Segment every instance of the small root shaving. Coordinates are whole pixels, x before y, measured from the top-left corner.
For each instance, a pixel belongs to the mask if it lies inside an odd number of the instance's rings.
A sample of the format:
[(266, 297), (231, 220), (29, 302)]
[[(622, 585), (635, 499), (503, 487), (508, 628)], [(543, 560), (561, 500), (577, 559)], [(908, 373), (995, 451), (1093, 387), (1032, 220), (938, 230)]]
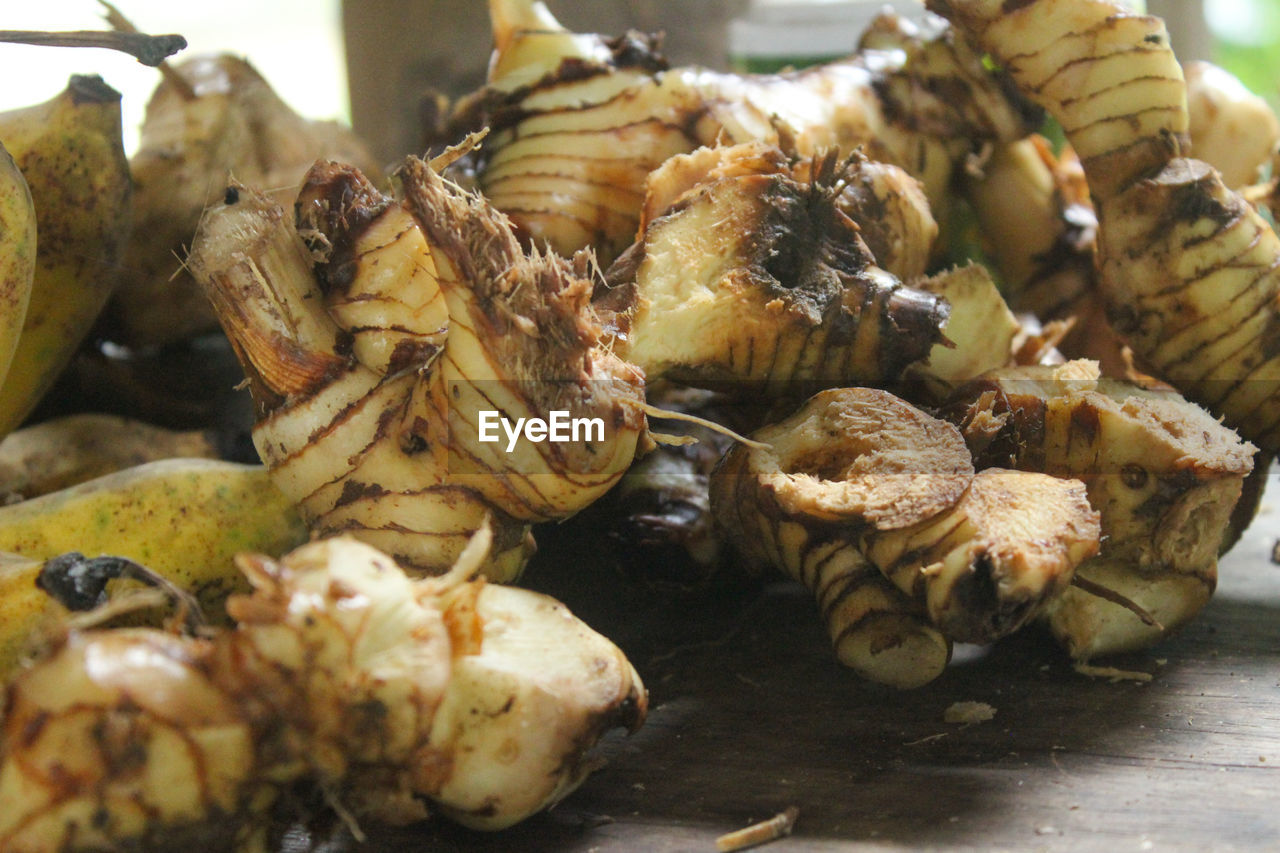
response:
[(1084, 662), (1077, 662), (1072, 666), (1076, 673), (1092, 678), (1109, 678), (1113, 684), (1122, 681), (1129, 681), (1141, 683), (1147, 683), (1153, 681), (1153, 674), (1141, 671), (1120, 669), (1113, 667), (1091, 665)]
[[(754, 449), (763, 450), (772, 450), (771, 445), (745, 437), (722, 425), (689, 413), (662, 409), (645, 402), (635, 405), (650, 418), (676, 420), (690, 422), (730, 438), (738, 443)], [(688, 437), (677, 437), (650, 433), (651, 437), (660, 444), (681, 445), (697, 442), (695, 438), (687, 441)]]
[(790, 834), (800, 811), (794, 805), (772, 818), (721, 836), (716, 839), (716, 849), (722, 853), (732, 853), (778, 840)]

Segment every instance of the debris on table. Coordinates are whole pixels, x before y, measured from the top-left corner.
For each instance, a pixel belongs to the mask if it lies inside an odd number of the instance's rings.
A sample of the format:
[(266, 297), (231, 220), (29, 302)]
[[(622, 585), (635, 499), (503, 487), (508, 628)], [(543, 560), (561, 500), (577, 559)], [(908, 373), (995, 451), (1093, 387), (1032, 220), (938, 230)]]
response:
[(943, 719), (945, 723), (954, 724), (974, 724), (988, 721), (994, 718), (997, 709), (988, 703), (972, 701), (960, 701), (952, 704), (944, 712)]
[(1144, 683), (1153, 681), (1153, 675), (1146, 672), (1134, 670), (1127, 670), (1106, 666), (1097, 666), (1078, 661), (1072, 666), (1077, 673), (1093, 678), (1110, 678), (1112, 682), (1129, 681)]
[(723, 835), (716, 839), (716, 849), (722, 853), (731, 853), (772, 842), (790, 834), (798, 815), (798, 807), (792, 806), (774, 817)]

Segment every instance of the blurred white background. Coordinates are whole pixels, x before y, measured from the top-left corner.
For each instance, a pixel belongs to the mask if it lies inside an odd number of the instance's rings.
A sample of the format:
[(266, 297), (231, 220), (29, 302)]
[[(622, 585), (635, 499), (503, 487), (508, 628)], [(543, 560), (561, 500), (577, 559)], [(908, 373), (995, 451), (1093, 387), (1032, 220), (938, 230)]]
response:
[[(177, 2), (173, 0), (118, 0), (115, 4), (140, 30), (155, 34), (178, 33), (186, 37), (190, 46), (175, 56), (175, 61), (198, 52), (228, 51), (248, 58), (289, 104), (307, 117), (349, 119), (345, 65), (338, 0), (222, 0), (199, 3)], [(158, 72), (142, 65), (128, 55), (100, 49), (76, 49), (0, 44), (0, 110), (37, 103), (62, 91), (70, 74), (99, 74), (122, 94), (126, 148), (133, 151), (146, 102), (159, 80)], [(106, 30), (98, 0), (5, 0), (0, 6), (0, 28), (16, 30)]]
[[(143, 32), (184, 34), (191, 45), (177, 59), (199, 52), (229, 51), (248, 57), (286, 101), (306, 117), (351, 120), (340, 0), (223, 0), (196, 4), (161, 0), (118, 0), (117, 5)], [(1209, 58), (1228, 66), (1255, 90), (1280, 104), (1280, 0), (1145, 0), (1151, 11), (1166, 17), (1180, 58)], [(0, 110), (36, 103), (57, 94), (72, 73), (98, 73), (124, 95), (125, 146), (132, 152), (148, 97), (158, 81), (158, 73), (121, 54), (99, 49), (70, 49), (0, 44)], [(0, 29), (105, 29), (98, 0), (3, 0)], [(438, 7), (457, 13), (458, 5), (421, 0), (409, 4), (387, 0), (347, 0), (347, 17), (380, 21), (374, 41), (384, 37), (387, 47), (423, 40), (441, 42), (441, 32), (414, 37), (403, 25), (385, 33), (387, 17), (376, 14), (394, 8), (393, 20), (433, 21), (432, 10)], [(561, 14), (592, 5), (595, 0), (548, 0), (551, 8)], [(670, 0), (643, 5), (661, 26), (662, 6), (707, 0)], [(472, 0), (476, 18), (486, 18), (484, 0)], [(413, 80), (414, 97), (419, 86), (433, 85), (431, 80)], [(387, 85), (408, 85), (398, 78)], [(436, 21), (437, 26), (457, 23)]]

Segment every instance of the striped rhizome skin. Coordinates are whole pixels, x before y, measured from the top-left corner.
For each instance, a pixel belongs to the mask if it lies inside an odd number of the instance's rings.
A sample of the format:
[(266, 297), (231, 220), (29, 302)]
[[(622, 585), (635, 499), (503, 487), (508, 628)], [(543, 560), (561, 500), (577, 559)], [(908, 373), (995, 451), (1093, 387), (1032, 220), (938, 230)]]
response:
[(236, 629), (213, 629), (199, 637), (148, 628), (69, 628), (49, 652), (4, 686), (6, 725), (0, 735), (0, 849), (11, 852), (178, 849), (199, 838), (201, 849), (267, 849), (267, 834), (289, 807), (308, 800), (284, 794), (304, 782), (320, 787), (348, 820), (405, 824), (439, 813), (476, 829), (503, 829), (560, 800), (600, 765), (590, 751), (607, 730), (640, 726), (648, 709), (645, 687), (622, 651), (549, 597), (532, 591), (470, 579), (490, 543), (483, 529), (446, 576), (412, 579), (385, 554), (346, 536), (306, 544), (278, 560), (244, 553), (236, 561), (253, 591), (227, 603)]
[(739, 75), (667, 66), (652, 38), (632, 32), (615, 39), (568, 32), (538, 0), (490, 0), (495, 49), (487, 85), (457, 106), (447, 142), (484, 126), (493, 134), (475, 162), (478, 185), (499, 209), (510, 215), (522, 234), (565, 255), (591, 245), (606, 265), (633, 241), (643, 199), (645, 176), (670, 157), (706, 145), (759, 141), (793, 147), (803, 156), (838, 147), (845, 156), (861, 144), (874, 159), (900, 165), (921, 181), (939, 222), (947, 218), (951, 177), (958, 164), (989, 141), (1019, 139), (1037, 123), (1025, 103), (986, 70), (978, 56), (936, 19), (922, 29), (891, 15), (882, 16), (870, 28), (858, 53), (846, 60), (782, 75)]
[(839, 389), (818, 393), (788, 418), (751, 434), (756, 446), (739, 445), (728, 452), (711, 477), (711, 510), (750, 560), (784, 570), (814, 590), (840, 661), (866, 678), (899, 687), (921, 686), (939, 675), (950, 658), (951, 641), (991, 642), (1024, 626), (1070, 584), (1077, 565), (1097, 553), (1100, 532), (1097, 513), (1090, 507), (1080, 480), (995, 468), (976, 473), (960, 431), (882, 390)]
[(888, 264), (913, 277), (907, 282), (882, 265), (863, 235), (881, 246), (895, 245), (918, 260), (927, 257), (934, 233), (923, 198), (897, 194), (893, 188), (915, 183), (900, 170), (853, 156), (790, 157), (774, 145), (749, 143), (704, 149), (671, 158), (650, 176), (638, 240), (606, 271), (606, 284), (594, 301), (615, 340), (614, 351), (644, 371), (649, 382), (664, 378), (695, 385), (746, 385), (773, 398), (796, 395), (798, 387), (891, 383), (912, 371), (927, 379), (966, 379), (1009, 362), (1017, 324), (983, 267), (961, 267), (926, 278), (885, 250)]
[(1266, 453), (1280, 450), (1280, 240), (1271, 224), (1209, 165), (1186, 156), (1190, 150), (1186, 84), (1161, 19), (1132, 13), (1124, 4), (1110, 0), (1027, 0), (1014, 5), (994, 0), (931, 0), (930, 6), (947, 17), (1010, 74), (1023, 91), (1057, 118), (1080, 159), (1098, 215), (1099, 283), (1111, 323), (1152, 372), (1219, 416)]
[[(532, 551), (531, 524), (572, 514), (605, 492), (626, 470), (645, 431), (643, 374), (610, 352), (590, 302), (594, 283), (588, 254), (572, 260), (520, 248), (506, 219), (480, 198), (441, 178), (429, 164), (411, 157), (398, 174), (403, 198), (385, 197), (351, 167), (319, 162), (309, 174), (297, 205), (297, 221), (254, 190), (230, 187), (224, 204), (207, 212), (188, 264), (206, 289), (246, 370), (257, 409), (256, 444), (277, 485), (299, 505), (317, 535), (349, 532), (418, 569), (437, 572), (448, 567), (486, 517), (495, 529), (495, 546), (486, 573), (492, 579), (513, 580)], [(550, 418), (554, 412), (603, 423), (602, 434), (564, 442), (522, 442), (510, 453), (503, 442), (481, 442), (477, 414), (488, 409), (509, 418)]]

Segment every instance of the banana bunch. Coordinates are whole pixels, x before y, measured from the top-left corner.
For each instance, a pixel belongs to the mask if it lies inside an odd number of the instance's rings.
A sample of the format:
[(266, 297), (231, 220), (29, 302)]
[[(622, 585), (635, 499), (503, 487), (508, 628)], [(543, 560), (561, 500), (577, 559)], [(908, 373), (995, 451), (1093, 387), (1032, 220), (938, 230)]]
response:
[(0, 142), (0, 384), (7, 374), (17, 348), (28, 308), (35, 270), (37, 233), (35, 209), (27, 182), (12, 156)]
[[(8, 150), (28, 184), (35, 209), (38, 241), (36, 245), (34, 283), (9, 370), (0, 388), (0, 436), (11, 431), (24, 420), (63, 369), (99, 315), (113, 287), (123, 246), (129, 232), (132, 184), (123, 147), (119, 95), (98, 77), (74, 76), (64, 92), (45, 103), (0, 114), (0, 141)], [(14, 323), (16, 308), (6, 310), (0, 331)], [(0, 353), (12, 347), (0, 339)], [(5, 197), (21, 204), (21, 195)]]
[(307, 532), (294, 506), (277, 490), (261, 467), (204, 459), (170, 459), (144, 464), (56, 492), (0, 508), (0, 552), (8, 552), (9, 560), (0, 563), (0, 680), (16, 664), (33, 638), (38, 640), (41, 626), (52, 623), (66, 611), (33, 583), (45, 560), (73, 550), (89, 556), (112, 555), (135, 560), (189, 592), (212, 613), (220, 612), (224, 596), (242, 586), (232, 558), (245, 550), (278, 555), (306, 540)]
[(212, 430), (175, 431), (121, 416), (93, 413), (82, 413), (53, 419), (19, 429), (0, 441), (0, 501), (9, 502), (36, 497), (148, 462), (174, 458), (219, 458), (218, 442)]

